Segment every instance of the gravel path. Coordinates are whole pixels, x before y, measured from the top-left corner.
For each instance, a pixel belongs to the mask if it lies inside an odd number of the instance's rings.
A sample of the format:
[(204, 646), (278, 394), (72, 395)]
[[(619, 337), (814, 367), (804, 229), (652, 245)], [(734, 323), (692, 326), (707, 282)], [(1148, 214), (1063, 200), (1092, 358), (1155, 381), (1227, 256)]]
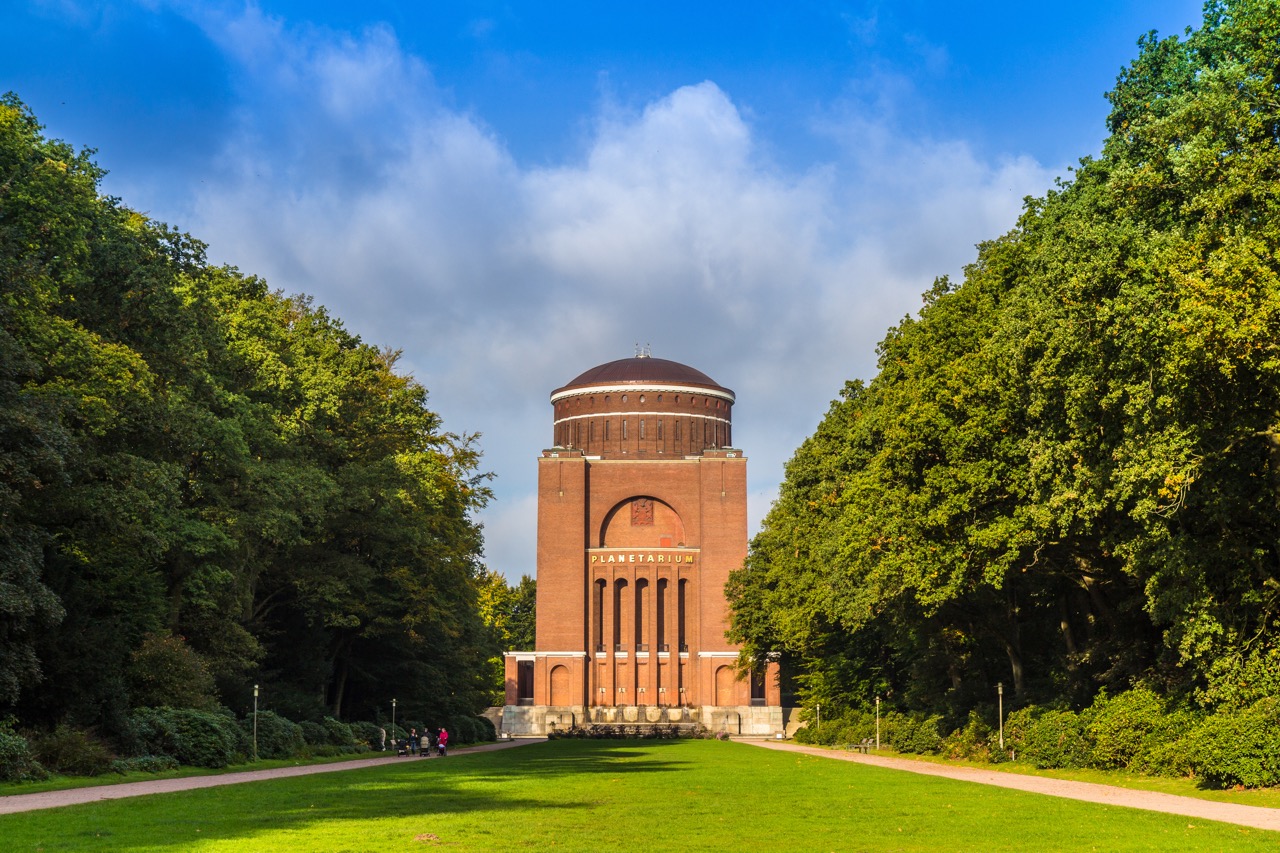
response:
[(1175, 814), (1280, 832), (1280, 809), (1234, 804), (1098, 784), (938, 764), (928, 762), (808, 747), (775, 741), (742, 741), (771, 749), (803, 753), (819, 757), (849, 761), (905, 771), (1102, 804)]
[[(213, 775), (115, 784), (40, 793), (11, 795), (0, 797), (0, 815), (108, 800), (282, 778), (353, 770), (400, 762), (425, 760), (421, 758), (394, 756)], [(450, 748), (448, 758), (469, 754), (504, 749), (541, 741), (545, 739), (520, 739), (470, 747)], [(441, 760), (434, 757), (426, 760)]]

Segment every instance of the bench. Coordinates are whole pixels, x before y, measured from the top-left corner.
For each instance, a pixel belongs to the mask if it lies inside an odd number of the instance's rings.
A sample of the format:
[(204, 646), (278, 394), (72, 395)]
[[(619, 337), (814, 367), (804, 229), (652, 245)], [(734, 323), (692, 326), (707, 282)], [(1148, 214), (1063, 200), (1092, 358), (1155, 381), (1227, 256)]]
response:
[(874, 740), (869, 738), (856, 743), (848, 744), (843, 745), (846, 751), (857, 751), (863, 754), (869, 754), (869, 750), (874, 744)]

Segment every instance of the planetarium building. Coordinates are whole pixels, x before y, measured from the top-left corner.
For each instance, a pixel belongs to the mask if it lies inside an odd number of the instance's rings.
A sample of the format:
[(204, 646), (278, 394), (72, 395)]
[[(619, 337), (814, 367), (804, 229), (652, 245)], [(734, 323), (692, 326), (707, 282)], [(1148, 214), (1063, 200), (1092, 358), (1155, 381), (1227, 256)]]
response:
[(685, 724), (738, 734), (770, 735), (784, 729), (776, 663), (755, 676), (740, 676), (735, 666), (737, 650), (725, 637), (728, 616), (724, 588), (729, 572), (741, 567), (747, 549), (746, 458), (731, 442), (734, 393), (695, 368), (644, 354), (593, 367), (550, 394), (553, 410), (552, 445), (539, 457), (536, 650), (507, 653), (503, 730), (510, 734), (541, 734), (570, 726)]

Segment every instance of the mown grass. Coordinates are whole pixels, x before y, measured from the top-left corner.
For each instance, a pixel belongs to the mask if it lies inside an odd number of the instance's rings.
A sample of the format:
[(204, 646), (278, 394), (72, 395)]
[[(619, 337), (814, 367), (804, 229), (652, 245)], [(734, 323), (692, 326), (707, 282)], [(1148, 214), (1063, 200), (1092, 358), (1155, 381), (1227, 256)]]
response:
[(739, 744), (713, 741), (558, 741), (489, 753), (102, 803), (0, 817), (0, 837), (6, 850), (221, 851), (371, 851), (445, 848), (461, 850), (555, 849), (560, 850), (1074, 850), (1277, 850), (1280, 834), (1180, 817), (1052, 798)]

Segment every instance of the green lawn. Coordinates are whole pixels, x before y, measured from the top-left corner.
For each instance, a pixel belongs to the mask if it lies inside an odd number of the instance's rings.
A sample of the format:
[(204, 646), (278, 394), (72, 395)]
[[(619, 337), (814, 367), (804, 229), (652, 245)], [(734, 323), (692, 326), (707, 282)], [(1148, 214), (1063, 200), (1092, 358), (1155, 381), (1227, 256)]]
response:
[(432, 849), (687, 850), (1268, 850), (1280, 849), (1280, 834), (1179, 817), (1075, 802), (719, 741), (560, 741), (489, 753), (119, 801), (0, 817), (0, 839), (4, 850), (367, 851)]

